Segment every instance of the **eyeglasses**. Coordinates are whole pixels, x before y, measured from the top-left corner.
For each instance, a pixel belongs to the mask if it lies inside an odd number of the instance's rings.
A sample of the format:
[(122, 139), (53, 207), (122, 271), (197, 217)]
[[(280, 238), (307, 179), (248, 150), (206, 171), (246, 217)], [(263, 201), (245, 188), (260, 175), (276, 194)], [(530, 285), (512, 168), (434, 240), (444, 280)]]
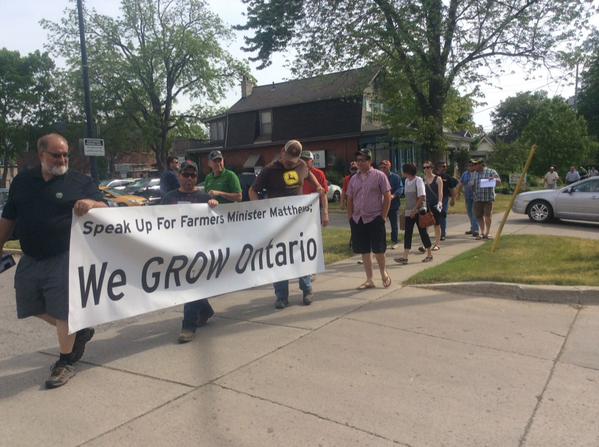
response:
[(429, 165), (427, 165), (422, 167), (425, 169), (430, 169), (433, 167)]
[(57, 160), (61, 158), (64, 158), (68, 160), (70, 156), (68, 153), (58, 153), (47, 151), (44, 152), (48, 154), (52, 157)]
[(192, 173), (188, 172), (186, 173), (182, 173), (181, 175), (185, 178), (193, 178), (197, 177), (197, 175), (196, 173)]

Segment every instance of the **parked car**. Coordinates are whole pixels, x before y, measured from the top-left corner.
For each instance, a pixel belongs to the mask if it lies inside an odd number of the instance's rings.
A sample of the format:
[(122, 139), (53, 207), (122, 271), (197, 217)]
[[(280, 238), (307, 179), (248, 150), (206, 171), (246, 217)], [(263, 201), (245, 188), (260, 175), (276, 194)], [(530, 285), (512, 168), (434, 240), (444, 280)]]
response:
[(103, 193), (108, 202), (110, 206), (142, 206), (147, 205), (148, 201), (146, 198), (134, 195), (128, 194), (122, 191), (118, 191), (113, 189), (108, 189), (103, 191)]
[(139, 179), (127, 178), (129, 179), (119, 179), (105, 180), (101, 181), (98, 187), (101, 190), (113, 189), (114, 190), (125, 190), (126, 187)]
[(149, 205), (157, 204), (161, 202), (162, 196), (160, 190), (160, 178), (142, 178), (133, 183), (129, 184), (125, 189), (126, 193), (146, 198)]
[(527, 214), (532, 221), (542, 223), (547, 222), (554, 218), (576, 220), (592, 221), (599, 222), (599, 177), (592, 177), (577, 182), (557, 190), (545, 190), (525, 192), (518, 195), (512, 208), (513, 212)]
[(334, 184), (329, 184), (329, 189), (327, 194), (328, 200), (328, 201), (333, 202), (338, 202), (340, 201), (342, 188)]

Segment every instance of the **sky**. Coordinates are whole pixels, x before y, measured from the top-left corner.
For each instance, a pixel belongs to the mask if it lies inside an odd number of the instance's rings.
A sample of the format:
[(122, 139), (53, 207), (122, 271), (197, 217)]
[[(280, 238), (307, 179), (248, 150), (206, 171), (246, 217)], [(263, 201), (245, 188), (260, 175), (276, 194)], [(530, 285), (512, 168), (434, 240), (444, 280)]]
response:
[[(0, 47), (20, 51), (22, 55), (37, 50), (43, 50), (47, 39), (46, 31), (38, 24), (41, 18), (57, 21), (62, 17), (64, 8), (69, 4), (69, 0), (0, 0)], [(484, 96), (480, 101), (485, 102), (474, 109), (474, 121), (488, 132), (492, 128), (490, 114), (501, 101), (520, 92), (527, 91), (546, 90), (551, 97), (557, 95), (567, 98), (574, 94), (574, 73), (570, 75), (571, 82), (567, 83), (557, 81), (558, 73), (550, 73), (544, 70), (537, 73), (536, 79), (526, 81), (523, 69), (514, 65), (512, 74), (493, 80), (491, 84), (482, 86), (481, 90)], [(273, 60), (273, 64), (264, 70), (256, 70), (256, 64), (250, 64), (253, 75), (261, 85), (284, 81), (293, 78), (285, 65), (285, 58), (283, 54), (277, 54)], [(244, 23), (243, 11), (246, 9), (241, 0), (207, 0), (211, 10), (219, 15), (224, 22), (231, 25)], [(113, 16), (118, 14), (120, 0), (85, 0), (86, 8), (95, 8), (98, 12)], [(239, 59), (247, 59), (248, 53), (242, 52), (243, 38), (242, 33), (236, 32), (236, 39), (228, 46), (228, 50)], [(220, 105), (228, 107), (237, 101), (240, 95), (240, 87), (230, 90)], [(599, 23), (598, 17), (594, 22)]]

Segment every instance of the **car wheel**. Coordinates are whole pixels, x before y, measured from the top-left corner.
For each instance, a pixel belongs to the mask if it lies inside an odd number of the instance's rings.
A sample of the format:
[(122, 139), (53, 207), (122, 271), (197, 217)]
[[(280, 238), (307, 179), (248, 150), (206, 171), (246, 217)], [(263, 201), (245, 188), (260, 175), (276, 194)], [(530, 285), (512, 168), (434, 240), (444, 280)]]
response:
[(538, 223), (544, 223), (550, 221), (553, 217), (553, 211), (551, 206), (548, 202), (541, 200), (535, 200), (531, 202), (528, 208), (527, 213), (530, 219), (531, 220)]
[(334, 191), (332, 199), (333, 202), (339, 202), (340, 200), (340, 192), (338, 191)]

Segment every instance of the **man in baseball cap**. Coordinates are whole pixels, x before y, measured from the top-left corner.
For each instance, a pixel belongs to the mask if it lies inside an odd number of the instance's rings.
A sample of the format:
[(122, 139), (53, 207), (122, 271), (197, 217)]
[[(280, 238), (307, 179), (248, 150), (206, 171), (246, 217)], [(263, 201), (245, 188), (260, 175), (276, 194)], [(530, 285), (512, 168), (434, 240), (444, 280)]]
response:
[[(315, 167), (314, 166), (314, 154), (310, 151), (302, 151), (300, 157), (307, 165), (310, 171), (316, 178), (321, 187), (324, 188), (325, 192), (328, 192), (329, 188), (325, 172)], [(303, 194), (308, 194), (312, 193), (317, 192), (313, 185), (308, 182), (304, 182), (303, 187)]]
[(232, 171), (226, 169), (222, 152), (218, 150), (214, 150), (209, 153), (208, 160), (208, 164), (212, 172), (206, 176), (204, 183), (205, 191), (214, 199), (221, 203), (227, 203), (238, 202), (242, 200), (242, 190), (238, 176)]

